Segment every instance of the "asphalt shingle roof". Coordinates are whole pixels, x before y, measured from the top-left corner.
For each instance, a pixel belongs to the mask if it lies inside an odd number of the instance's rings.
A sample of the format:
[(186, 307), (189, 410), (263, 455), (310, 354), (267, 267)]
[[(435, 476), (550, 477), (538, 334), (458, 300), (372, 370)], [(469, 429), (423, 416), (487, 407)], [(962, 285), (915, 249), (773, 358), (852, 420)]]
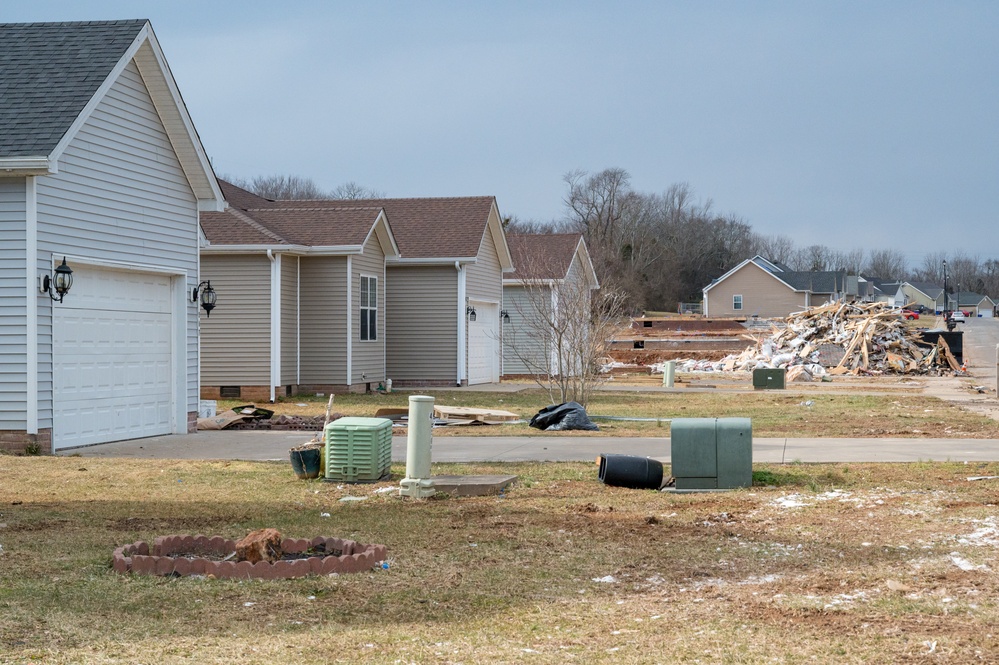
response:
[(132, 43), (147, 20), (43, 23), (0, 23), (0, 157), (44, 156), (51, 153)]
[[(319, 200), (269, 200), (221, 180), (220, 184), (230, 206), (241, 209), (260, 224), (296, 244), (320, 245), (327, 244), (355, 244), (346, 240), (334, 243), (322, 241), (329, 239), (319, 227), (332, 224), (342, 226), (343, 238), (352, 237), (351, 225), (361, 224), (351, 211), (371, 211), (384, 210), (402, 258), (461, 258), (477, 256), (494, 201), (493, 197), (392, 198), (348, 200), (323, 199)], [(208, 228), (222, 222), (213, 216), (202, 215), (205, 234), (213, 244), (254, 244), (258, 241), (215, 240), (216, 232)], [(244, 224), (248, 238), (257, 231)], [(240, 228), (228, 221), (230, 232)]]
[(519, 279), (523, 280), (540, 279), (564, 279), (570, 268), (577, 247), (581, 238), (581, 234), (522, 234), (512, 233), (506, 236), (515, 269), (515, 272), (504, 275), (504, 279)]

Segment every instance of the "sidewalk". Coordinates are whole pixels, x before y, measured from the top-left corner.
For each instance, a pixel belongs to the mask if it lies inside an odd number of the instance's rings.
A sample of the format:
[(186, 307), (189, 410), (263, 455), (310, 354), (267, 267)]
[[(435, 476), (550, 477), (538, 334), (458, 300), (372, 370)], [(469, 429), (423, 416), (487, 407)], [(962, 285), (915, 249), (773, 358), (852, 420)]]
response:
[[(915, 439), (893, 438), (862, 439), (824, 438), (753, 438), (753, 461), (762, 463), (827, 462), (999, 461), (999, 439)], [(432, 445), (432, 460), (439, 462), (594, 461), (600, 453), (610, 453), (647, 456), (666, 462), (670, 460), (670, 441), (668, 437), (658, 438), (569, 436), (505, 437), (449, 437), (434, 437)], [(306, 440), (302, 432), (220, 431), (204, 431), (197, 434), (154, 437), (63, 451), (60, 455), (162, 459), (288, 460), (288, 450)], [(406, 456), (406, 437), (393, 437), (392, 461), (404, 463)]]

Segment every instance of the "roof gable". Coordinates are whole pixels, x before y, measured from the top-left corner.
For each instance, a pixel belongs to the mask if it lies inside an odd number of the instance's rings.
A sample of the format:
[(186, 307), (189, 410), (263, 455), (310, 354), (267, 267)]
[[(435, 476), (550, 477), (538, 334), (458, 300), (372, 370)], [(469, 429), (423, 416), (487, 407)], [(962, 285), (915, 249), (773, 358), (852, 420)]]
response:
[(515, 271), (503, 277), (506, 280), (561, 280), (566, 278), (582, 242), (582, 234), (533, 234), (511, 233), (507, 237)]
[(198, 200), (199, 209), (221, 211), (224, 205), (221, 189), (149, 22), (144, 20), (52, 23), (0, 24), (0, 167), (28, 174), (58, 173), (58, 160), (128, 64), (134, 61), (188, 181)]
[(0, 24), (0, 157), (47, 156), (53, 151), (127, 51), (146, 24), (144, 19), (126, 21)]

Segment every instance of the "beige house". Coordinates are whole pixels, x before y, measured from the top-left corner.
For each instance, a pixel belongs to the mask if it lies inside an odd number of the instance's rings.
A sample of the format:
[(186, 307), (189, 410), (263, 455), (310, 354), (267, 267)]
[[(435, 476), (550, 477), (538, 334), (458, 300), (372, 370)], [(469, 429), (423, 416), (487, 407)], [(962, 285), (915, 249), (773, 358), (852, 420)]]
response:
[(957, 308), (964, 311), (970, 311), (973, 317), (988, 318), (993, 318), (995, 314), (996, 302), (989, 297), (978, 293), (962, 291), (951, 295), (952, 303), (956, 300), (959, 304)]
[(562, 309), (588, 306), (591, 292), (600, 287), (582, 234), (509, 234), (508, 240), (516, 271), (503, 276), (503, 375), (507, 377), (557, 374), (560, 364), (552, 338), (554, 330), (542, 322), (557, 316)]
[(704, 316), (720, 317), (724, 316), (774, 318), (787, 316), (791, 313), (857, 294), (851, 293), (845, 271), (823, 271), (809, 272), (793, 271), (783, 265), (758, 256), (743, 261), (703, 289)]
[[(901, 282), (894, 301), (896, 307), (916, 305), (922, 305), (931, 311), (938, 312), (945, 308), (943, 288), (932, 283), (926, 282)], [(951, 305), (955, 304), (952, 296), (950, 297)]]
[(201, 279), (208, 281), (217, 294), (217, 307), (201, 321), (201, 394), (203, 398), (235, 397), (252, 400), (272, 400), (277, 396), (319, 392), (368, 391), (386, 379), (386, 261), (400, 254), (383, 208), (346, 202), (269, 201), (222, 181), (229, 207), (225, 212), (202, 213)]
[(387, 375), (397, 386), (452, 386), (499, 382), (501, 369), (500, 326), (503, 275), (514, 268), (495, 197), (476, 197), (381, 199), (361, 201), (356, 203), (383, 208), (388, 215), (400, 250), (399, 256), (388, 258), (386, 297), (386, 361)]

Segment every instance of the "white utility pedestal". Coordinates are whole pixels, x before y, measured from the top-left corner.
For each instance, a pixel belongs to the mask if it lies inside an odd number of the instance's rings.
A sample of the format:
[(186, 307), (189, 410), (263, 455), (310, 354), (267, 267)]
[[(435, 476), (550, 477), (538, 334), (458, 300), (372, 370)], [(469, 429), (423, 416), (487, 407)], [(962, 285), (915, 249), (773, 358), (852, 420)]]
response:
[(671, 360), (664, 363), (663, 372), (663, 387), (672, 388), (674, 387), (674, 381), (676, 361)]
[(431, 480), (432, 434), (431, 416), (435, 399), (431, 396), (411, 395), (409, 399), (406, 476), (400, 483), (400, 495), (418, 498), (426, 498), (434, 495), (436, 491)]

